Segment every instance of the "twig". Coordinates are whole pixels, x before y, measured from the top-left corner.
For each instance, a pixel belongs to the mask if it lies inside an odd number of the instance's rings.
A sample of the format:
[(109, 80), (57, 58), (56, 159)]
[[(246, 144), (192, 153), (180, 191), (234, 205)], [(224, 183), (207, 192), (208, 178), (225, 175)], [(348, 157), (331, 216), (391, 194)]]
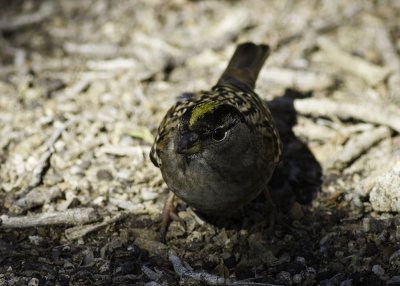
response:
[(239, 281), (235, 281), (231, 279), (218, 276), (204, 272), (196, 272), (184, 266), (182, 262), (178, 256), (171, 250), (169, 253), (169, 260), (172, 264), (175, 272), (182, 278), (188, 278), (195, 281), (200, 282), (206, 283), (208, 285), (217, 285), (240, 286), (282, 286), (280, 285), (273, 284), (267, 283), (263, 283), (244, 281), (243, 280)]
[(20, 192), (16, 194), (19, 196), (23, 196), (36, 187), (41, 183), (44, 175), (47, 169), (49, 168), (50, 158), (55, 151), (54, 144), (60, 137), (63, 131), (71, 125), (76, 120), (72, 119), (63, 124), (54, 131), (50, 138), (46, 141), (45, 146), (46, 144), (47, 149), (42, 155), (39, 159), (38, 164), (35, 168), (33, 172), (31, 180), (27, 187)]
[(73, 54), (77, 54), (85, 56), (93, 56), (97, 57), (100, 56), (107, 57), (112, 56), (118, 54), (119, 50), (118, 46), (110, 44), (103, 44), (99, 43), (93, 44), (81, 44), (75, 43), (69, 42), (71, 43), (65, 43), (64, 45), (64, 49), (69, 53)]
[(10, 74), (20, 72), (21, 70), (25, 71), (32, 70), (36, 73), (39, 73), (45, 71), (52, 71), (65, 70), (66, 68), (70, 68), (73, 65), (78, 65), (79, 63), (72, 62), (70, 59), (65, 59), (65, 58), (60, 60), (56, 59), (49, 59), (44, 63), (27, 63), (19, 65), (11, 65), (5, 66), (0, 67), (0, 76), (4, 76)]
[(299, 117), (297, 122), (299, 123), (293, 127), (294, 134), (298, 137), (305, 138), (309, 141), (326, 141), (334, 138), (337, 136), (337, 132), (333, 129), (328, 126), (321, 124), (317, 124), (308, 119), (302, 118), (304, 117)]
[(23, 228), (44, 226), (53, 225), (79, 225), (96, 221), (99, 219), (97, 212), (92, 208), (75, 208), (77, 209), (72, 209), (61, 212), (55, 212), (43, 213), (31, 216), (11, 217), (4, 215), (0, 217), (2, 222), (0, 228)]
[(335, 81), (334, 77), (328, 74), (314, 72), (310, 71), (302, 70), (298, 70), (279, 68), (269, 68), (262, 71), (260, 75), (260, 81), (271, 82), (284, 86), (286, 88), (290, 88), (299, 90), (303, 92), (314, 91), (326, 89), (334, 85)]
[(0, 31), (11, 32), (19, 29), (37, 24), (45, 20), (51, 16), (55, 11), (55, 6), (54, 2), (50, 1), (46, 1), (40, 6), (39, 10), (32, 13), (23, 15), (17, 16), (13, 18), (3, 18), (0, 22)]
[(346, 71), (358, 76), (362, 78), (371, 85), (374, 86), (385, 79), (386, 79), (390, 72), (388, 68), (381, 67), (368, 62), (360, 58), (351, 55), (344, 51), (335, 43), (326, 37), (320, 37), (317, 41), (320, 48), (324, 51), (326, 55), (330, 60), (332, 64)]
[(161, 273), (154, 271), (148, 267), (144, 265), (142, 265), (141, 269), (144, 274), (150, 279), (154, 281), (159, 281), (161, 279), (162, 275)]
[(236, 37), (241, 31), (250, 25), (250, 16), (248, 12), (242, 9), (237, 9), (226, 14), (226, 16), (211, 29), (205, 39), (209, 39), (203, 44), (203, 50), (205, 46), (210, 47), (214, 49), (220, 49), (226, 46), (226, 43), (230, 41)]
[(343, 170), (357, 158), (364, 153), (371, 147), (378, 142), (385, 138), (390, 136), (390, 129), (384, 126), (382, 126), (372, 130), (368, 130), (364, 132), (357, 136), (350, 138), (343, 148), (334, 158), (332, 162), (329, 167), (339, 170)]
[(89, 87), (90, 84), (92, 83), (93, 79), (91, 76), (82, 76), (82, 78), (80, 80), (70, 87), (66, 89), (58, 94), (56, 95), (63, 101), (65, 101), (71, 98), (73, 98), (78, 94)]
[(396, 48), (393, 43), (390, 35), (381, 19), (372, 16), (368, 16), (368, 20), (373, 24), (376, 30), (376, 36), (378, 37), (376, 43), (382, 55), (383, 59), (385, 63), (391, 70), (396, 71), (400, 71), (400, 59), (397, 53)]
[(109, 154), (107, 155), (122, 156), (120, 157), (126, 156), (136, 158), (140, 160), (142, 160), (146, 157), (150, 150), (150, 146), (140, 146), (142, 145), (134, 146), (120, 146), (106, 145), (96, 150), (96, 155)]
[(195, 272), (186, 268), (183, 264), (179, 257), (174, 254), (175, 253), (170, 252), (169, 255), (169, 260), (172, 264), (175, 272), (182, 278), (189, 278), (193, 280), (206, 283), (209, 285), (227, 285), (225, 284), (230, 283), (234, 282), (229, 279), (204, 272)]
[(138, 64), (137, 60), (129, 58), (116, 58), (118, 59), (107, 60), (103, 60), (89, 61), (87, 64), (88, 69), (98, 71), (104, 71), (123, 70), (129, 69), (133, 70), (137, 68)]
[(370, 20), (372, 21), (376, 28), (377, 42), (378, 48), (382, 55), (384, 61), (387, 66), (392, 70), (392, 74), (390, 76), (388, 80), (388, 86), (389, 90), (390, 98), (394, 100), (395, 102), (400, 103), (400, 58), (396, 50), (396, 48), (391, 38), (391, 37), (384, 24), (380, 19), (375, 17), (371, 17)]
[(293, 41), (303, 37), (312, 30), (311, 33), (315, 34), (326, 33), (335, 29), (344, 24), (344, 22), (348, 21), (352, 19), (357, 15), (361, 13), (365, 9), (361, 6), (357, 5), (352, 7), (343, 13), (345, 17), (339, 17), (331, 21), (320, 23), (316, 22), (312, 23), (310, 29), (301, 29), (301, 31), (292, 34), (286, 37), (280, 39), (275, 45), (275, 49), (278, 49), (282, 47), (287, 45)]
[(389, 109), (388, 107), (375, 104), (365, 103), (358, 103), (338, 102), (330, 99), (314, 98), (306, 98), (308, 99), (296, 100), (294, 102), (294, 107), (297, 112), (304, 115), (327, 117), (338, 117), (345, 120), (350, 119), (354, 119), (366, 122), (388, 126), (400, 134), (400, 111), (393, 109)]
[(127, 213), (118, 213), (118, 214), (110, 218), (106, 219), (102, 222), (95, 224), (88, 225), (75, 227), (71, 228), (65, 230), (65, 235), (68, 240), (73, 240), (78, 239), (94, 231), (96, 231), (106, 226), (119, 221), (123, 219), (127, 216)]
[(19, 208), (21, 212), (29, 209), (43, 205), (45, 203), (60, 197), (62, 196), (61, 190), (57, 187), (53, 187), (49, 188), (39, 188), (31, 190), (27, 195), (21, 198), (15, 202), (15, 206)]
[(228, 42), (235, 38), (243, 30), (250, 25), (250, 18), (248, 12), (242, 9), (237, 9), (230, 12), (217, 23), (216, 22), (212, 30), (203, 31), (207, 33), (207, 37), (201, 37), (198, 41), (193, 43), (187, 53), (184, 54), (178, 53), (170, 59), (171, 60), (165, 64), (173, 64), (174, 66), (178, 66), (182, 64), (189, 58), (207, 49), (213, 49), (217, 50), (222, 48), (226, 46)]

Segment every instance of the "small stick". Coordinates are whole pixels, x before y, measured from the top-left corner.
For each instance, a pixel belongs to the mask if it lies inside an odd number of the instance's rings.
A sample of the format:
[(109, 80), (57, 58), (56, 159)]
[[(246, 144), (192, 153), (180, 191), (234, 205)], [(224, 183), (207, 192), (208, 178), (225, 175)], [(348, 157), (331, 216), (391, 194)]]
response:
[(78, 94), (89, 87), (93, 80), (91, 77), (87, 76), (83, 76), (81, 79), (70, 87), (66, 89), (62, 92), (58, 94), (58, 98), (59, 97), (64, 101), (69, 100), (67, 99), (73, 98)]
[[(318, 21), (314, 21), (314, 23), (312, 23), (310, 28), (314, 34), (326, 33), (336, 29), (340, 26), (344, 25), (344, 23), (352, 19), (365, 10), (360, 4), (356, 6), (351, 6), (351, 8), (344, 12), (344, 16), (340, 17), (332, 21), (320, 23)], [(278, 49), (284, 46), (286, 46), (293, 41), (305, 37), (309, 30), (303, 28), (298, 32), (296, 32), (286, 37), (282, 38), (276, 43), (275, 48)]]
[(161, 279), (162, 275), (161, 273), (154, 271), (148, 267), (144, 265), (142, 265), (141, 268), (142, 272), (150, 279), (154, 281), (159, 281)]
[(86, 235), (94, 231), (96, 231), (106, 226), (119, 221), (123, 219), (127, 216), (127, 213), (118, 213), (118, 214), (110, 218), (106, 219), (102, 222), (95, 224), (88, 225), (75, 227), (67, 229), (65, 231), (66, 238), (69, 240), (75, 240), (85, 236)]
[(72, 119), (63, 124), (58, 128), (56, 128), (50, 138), (46, 142), (47, 149), (42, 155), (39, 159), (38, 164), (35, 168), (33, 172), (31, 180), (28, 186), (20, 192), (16, 194), (21, 197), (26, 194), (39, 185), (42, 181), (44, 175), (49, 167), (50, 162), (50, 158), (55, 151), (54, 145), (57, 140), (61, 137), (62, 132), (72, 124), (76, 120)]
[(59, 212), (55, 212), (43, 213), (31, 216), (11, 217), (3, 214), (0, 218), (2, 222), (0, 228), (24, 228), (44, 226), (53, 225), (79, 225), (92, 222), (97, 221), (99, 217), (96, 211), (92, 208), (77, 208)]
[(392, 40), (390, 35), (381, 19), (374, 17), (369, 18), (376, 27), (377, 43), (379, 50), (381, 53), (384, 61), (387, 66), (392, 70), (392, 74), (389, 76), (388, 83), (390, 98), (394, 100), (395, 102), (400, 103), (400, 58), (398, 54), (395, 46)]
[(51, 16), (55, 11), (55, 4), (50, 1), (46, 1), (40, 6), (39, 10), (32, 13), (23, 15), (17, 16), (13, 18), (4, 18), (0, 20), (0, 31), (11, 32), (19, 29), (37, 24), (45, 20)]
[(172, 264), (175, 272), (182, 278), (188, 278), (192, 280), (205, 283), (208, 285), (216, 285), (239, 286), (282, 286), (280, 285), (273, 284), (267, 283), (261, 283), (246, 281), (235, 281), (232, 279), (218, 276), (204, 272), (196, 272), (191, 269), (188, 269), (188, 267), (185, 267), (179, 257), (171, 250), (169, 253), (169, 260)]
[(35, 207), (41, 206), (47, 202), (53, 200), (62, 196), (62, 194), (61, 190), (57, 187), (51, 187), (49, 188), (39, 188), (31, 190), (27, 195), (23, 197), (16, 201), (14, 205), (19, 208), (21, 212), (24, 211), (28, 210)]
[(242, 9), (236, 9), (229, 13), (219, 21), (213, 25), (213, 29), (207, 34), (207, 37), (201, 37), (196, 41), (192, 43), (190, 51), (184, 54), (178, 53), (169, 60), (171, 61), (164, 64), (172, 63), (175, 67), (176, 66), (182, 65), (187, 59), (200, 52), (207, 48), (216, 50), (221, 49), (227, 45), (230, 41), (236, 37), (247, 27), (251, 24), (249, 19), (250, 19), (248, 12)]
[(370, 123), (387, 126), (399, 133), (400, 133), (400, 112), (391, 109), (386, 106), (384, 106), (362, 102), (363, 103), (358, 103), (338, 102), (330, 99), (314, 98), (306, 98), (308, 99), (296, 100), (294, 102), (294, 107), (297, 112), (304, 115), (309, 115), (319, 117), (337, 117), (346, 120), (350, 118)]
[(373, 130), (368, 130), (364, 132), (357, 136), (350, 138), (341, 151), (334, 158), (330, 166), (330, 167), (338, 170), (342, 170), (352, 163), (356, 159), (370, 148), (375, 144), (385, 138), (390, 136), (390, 129), (385, 126), (381, 126)]
[(290, 69), (280, 68), (269, 68), (262, 71), (260, 75), (260, 81), (270, 82), (284, 86), (286, 88), (290, 88), (299, 90), (304, 92), (322, 90), (329, 88), (335, 84), (335, 78), (328, 74), (309, 71), (303, 70), (298, 71)]
[(92, 44), (88, 43), (84, 44), (80, 44), (69, 42), (68, 44), (68, 42), (64, 44), (64, 48), (68, 53), (73, 54), (77, 54), (85, 56), (92, 56), (97, 57), (95, 56), (101, 57), (101, 56), (105, 57), (112, 56), (116, 54), (118, 54), (119, 50), (118, 51), (118, 46), (110, 44)]
[(320, 48), (322, 48), (332, 64), (344, 70), (360, 77), (364, 79), (368, 83), (373, 86), (377, 85), (377, 84), (386, 79), (390, 72), (388, 68), (375, 65), (360, 58), (351, 55), (344, 51), (335, 43), (326, 37), (320, 37), (317, 41)]
[(195, 272), (185, 267), (179, 257), (174, 254), (175, 253), (170, 252), (169, 257), (169, 261), (172, 263), (174, 270), (180, 277), (185, 278), (189, 278), (195, 281), (203, 282), (208, 284), (209, 285), (226, 285), (226, 283), (230, 283), (234, 282), (229, 279), (204, 272)]

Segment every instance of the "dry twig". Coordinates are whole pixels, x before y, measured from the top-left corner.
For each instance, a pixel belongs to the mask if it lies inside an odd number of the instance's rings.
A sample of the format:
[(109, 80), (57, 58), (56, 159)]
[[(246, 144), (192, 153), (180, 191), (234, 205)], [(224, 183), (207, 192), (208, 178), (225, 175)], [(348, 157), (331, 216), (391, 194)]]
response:
[(387, 66), (392, 70), (392, 74), (389, 77), (388, 81), (388, 85), (390, 96), (395, 102), (400, 103), (400, 58), (396, 50), (396, 48), (391, 38), (390, 34), (387, 30), (384, 24), (380, 19), (371, 17), (370, 19), (374, 24), (376, 28), (377, 41), (376, 42), (381, 53), (384, 61)]
[(208, 37), (199, 37), (199, 40), (191, 45), (190, 50), (183, 55), (179, 53), (170, 60), (176, 66), (183, 64), (186, 60), (194, 55), (199, 53), (207, 49), (214, 49), (218, 50), (226, 46), (228, 42), (235, 38), (243, 30), (250, 25), (250, 19), (249, 15), (245, 10), (237, 9), (228, 14), (217, 23), (214, 26), (212, 30), (205, 31)]
[(72, 240), (78, 239), (92, 232), (111, 224), (119, 221), (123, 219), (127, 216), (127, 213), (118, 213), (118, 214), (110, 218), (105, 219), (104, 221), (96, 224), (87, 225), (83, 226), (79, 226), (71, 228), (65, 230), (65, 234), (67, 239)]
[(384, 126), (382, 126), (373, 130), (369, 130), (365, 131), (359, 135), (354, 137), (350, 138), (343, 148), (339, 153), (335, 155), (330, 167), (338, 170), (342, 170), (350, 164), (357, 158), (364, 153), (371, 147), (378, 142), (387, 137), (390, 136), (390, 129)]
[(52, 187), (50, 188), (37, 188), (32, 190), (25, 196), (16, 201), (15, 204), (20, 210), (21, 212), (29, 209), (43, 205), (45, 203), (60, 197), (62, 196), (61, 190), (57, 187)]
[[(313, 23), (311, 25), (310, 29), (300, 29), (302, 30), (280, 39), (276, 44), (274, 48), (278, 49), (282, 47), (287, 45), (293, 41), (303, 37), (307, 36), (307, 34), (311, 33), (315, 35), (322, 33), (326, 33), (330, 31), (334, 30), (344, 24), (344, 22), (348, 21), (352, 19), (357, 15), (363, 12), (364, 8), (358, 4), (354, 6), (351, 6), (348, 10), (343, 13), (344, 17), (338, 17), (331, 21), (326, 21), (321, 23), (319, 19)], [(316, 37), (313, 38), (316, 39)]]
[(326, 89), (332, 86), (335, 82), (334, 77), (328, 74), (314, 72), (310, 71), (302, 70), (298, 70), (279, 68), (268, 68), (270, 69), (263, 70), (260, 75), (260, 81), (271, 82), (284, 86), (286, 88), (290, 88), (298, 90), (304, 92), (312, 91), (316, 91)]
[(356, 119), (365, 122), (388, 126), (389, 127), (399, 133), (400, 133), (400, 112), (396, 112), (396, 110), (392, 110), (387, 107), (375, 104), (375, 105), (368, 103), (360, 103), (338, 102), (330, 99), (314, 98), (306, 98), (308, 99), (296, 100), (294, 102), (295, 109), (299, 114), (325, 117), (337, 117), (345, 120), (350, 119)]
[(17, 16), (13, 18), (4, 18), (0, 20), (0, 31), (11, 32), (19, 29), (37, 24), (42, 22), (54, 14), (56, 8), (54, 2), (48, 1), (43, 2), (38, 11), (29, 14), (21, 15)]
[(388, 68), (375, 65), (360, 58), (351, 55), (344, 51), (335, 43), (326, 37), (319, 37), (318, 40), (318, 44), (320, 48), (324, 51), (327, 57), (333, 65), (335, 65), (339, 68), (358, 76), (362, 78), (371, 85), (374, 86), (385, 79), (386, 79), (389, 74), (390, 70)]
[(279, 285), (267, 283), (261, 283), (245, 281), (235, 281), (231, 279), (218, 276), (204, 272), (196, 272), (189, 268), (183, 265), (183, 264), (179, 257), (172, 251), (170, 251), (169, 256), (169, 260), (172, 264), (175, 272), (182, 278), (186, 278), (190, 279), (194, 281), (206, 283), (208, 285), (214, 285), (247, 286), (245, 285), (252, 286), (279, 286)]
[(92, 208), (77, 208), (59, 212), (55, 212), (43, 213), (31, 216), (11, 217), (4, 215), (1, 216), (1, 223), (0, 228), (23, 228), (44, 226), (53, 225), (79, 225), (92, 222), (97, 221), (99, 217), (96, 211)]
[(195, 272), (192, 270), (185, 267), (179, 257), (175, 255), (172, 251), (169, 255), (169, 260), (172, 264), (175, 272), (182, 278), (189, 278), (195, 281), (206, 283), (209, 285), (226, 285), (226, 283), (230, 283), (234, 282), (229, 279), (204, 272)]
[(36, 187), (41, 183), (44, 175), (46, 171), (49, 167), (50, 162), (50, 158), (55, 151), (54, 145), (57, 140), (61, 137), (62, 132), (72, 124), (76, 120), (72, 119), (61, 125), (60, 127), (56, 128), (50, 138), (46, 141), (45, 146), (46, 144), (47, 149), (42, 155), (39, 160), (37, 165), (33, 172), (31, 180), (27, 187), (17, 194), (19, 196), (23, 196)]

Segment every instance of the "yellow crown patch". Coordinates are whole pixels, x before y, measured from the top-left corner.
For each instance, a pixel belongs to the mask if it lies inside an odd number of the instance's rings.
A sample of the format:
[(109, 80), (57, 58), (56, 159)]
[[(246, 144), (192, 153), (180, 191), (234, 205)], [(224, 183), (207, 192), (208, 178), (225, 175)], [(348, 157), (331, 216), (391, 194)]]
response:
[(200, 104), (193, 108), (189, 122), (189, 126), (191, 126), (195, 124), (199, 118), (203, 117), (205, 114), (213, 110), (217, 107), (218, 104), (214, 102), (207, 102)]

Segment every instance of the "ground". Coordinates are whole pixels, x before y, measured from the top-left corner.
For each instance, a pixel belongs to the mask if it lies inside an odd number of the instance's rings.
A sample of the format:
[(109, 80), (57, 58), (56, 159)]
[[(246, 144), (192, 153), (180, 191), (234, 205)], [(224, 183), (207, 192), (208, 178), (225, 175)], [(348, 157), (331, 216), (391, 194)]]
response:
[[(233, 285), (400, 285), (400, 181), (400, 58), (400, 6), (398, 1), (187, 1), (183, 0), (119, 1), (36, 1), (8, 0), (0, 2), (0, 281), (0, 285), (176, 285), (228, 284)], [(271, 54), (259, 77), (256, 90), (271, 110), (284, 143), (285, 155), (269, 186), (279, 212), (272, 230), (268, 225), (270, 210), (262, 195), (230, 219), (204, 218), (178, 199), (176, 212), (185, 223), (171, 222), (166, 243), (159, 242), (161, 213), (168, 191), (159, 171), (150, 161), (148, 154), (159, 123), (167, 110), (181, 93), (210, 88), (217, 80), (237, 44), (246, 41), (269, 43)]]

